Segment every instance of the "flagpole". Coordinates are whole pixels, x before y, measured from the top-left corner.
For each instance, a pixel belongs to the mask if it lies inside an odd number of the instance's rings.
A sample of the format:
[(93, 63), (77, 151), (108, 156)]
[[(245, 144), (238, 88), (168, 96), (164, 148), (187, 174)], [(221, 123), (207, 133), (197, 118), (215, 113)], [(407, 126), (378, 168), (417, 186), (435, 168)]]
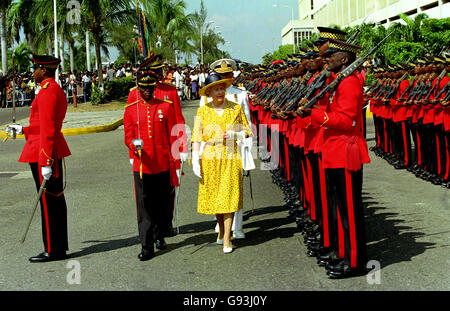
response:
[[(56, 0), (53, 0), (53, 4), (54, 8), (53, 7), (54, 19), (54, 47), (55, 51), (54, 53), (56, 58), (58, 58), (58, 43), (57, 24), (57, 13)], [(58, 66), (55, 73), (55, 79), (58, 84), (59, 82), (59, 66)]]

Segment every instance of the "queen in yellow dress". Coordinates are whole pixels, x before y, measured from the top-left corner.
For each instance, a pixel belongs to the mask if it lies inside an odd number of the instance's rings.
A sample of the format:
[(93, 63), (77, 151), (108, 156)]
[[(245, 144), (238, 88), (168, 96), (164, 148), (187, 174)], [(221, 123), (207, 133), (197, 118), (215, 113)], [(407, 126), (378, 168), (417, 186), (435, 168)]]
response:
[[(244, 112), (239, 104), (229, 101), (225, 98), (226, 90), (232, 83), (232, 79), (221, 79), (220, 75), (213, 73), (206, 78), (205, 85), (200, 91), (199, 95), (212, 97), (212, 101), (199, 108), (196, 115), (192, 137), (192, 161), (194, 174), (199, 178), (199, 184), (197, 212), (201, 214), (216, 215), (219, 225), (219, 232), (216, 243), (223, 245), (224, 253), (230, 253), (233, 249), (231, 242), (231, 229), (233, 221), (234, 213), (243, 207), (243, 188), (242, 161), (237, 143), (252, 135)], [(204, 149), (200, 156), (200, 147), (204, 142)]]

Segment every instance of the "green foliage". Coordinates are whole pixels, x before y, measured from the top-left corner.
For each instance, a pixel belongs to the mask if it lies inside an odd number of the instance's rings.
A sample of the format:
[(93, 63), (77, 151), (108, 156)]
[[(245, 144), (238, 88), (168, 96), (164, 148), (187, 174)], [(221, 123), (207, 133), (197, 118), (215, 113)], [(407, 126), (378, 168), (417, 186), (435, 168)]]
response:
[[(263, 65), (268, 65), (272, 62), (276, 60), (278, 60), (287, 59), (289, 55), (293, 55), (293, 48), (292, 44), (286, 44), (288, 45), (283, 45), (279, 46), (278, 50), (274, 51), (272, 54), (268, 53), (263, 56)], [(295, 48), (295, 53), (299, 52), (299, 48), (297, 45)]]
[(433, 54), (439, 53), (444, 47), (449, 48), (450, 44), (450, 18), (443, 19), (427, 19), (423, 21), (422, 28), (422, 36), (425, 48)]
[(110, 101), (116, 99), (123, 97), (128, 95), (129, 93), (130, 88), (134, 87), (136, 83), (133, 77), (131, 76), (129, 77), (124, 77), (115, 79), (112, 81), (107, 81), (105, 82), (104, 87), (106, 95), (106, 100)]
[[(395, 30), (395, 31), (381, 46), (371, 57), (376, 58), (380, 58), (382, 62), (387, 63), (394, 64), (411, 60), (419, 56), (438, 54), (450, 46), (450, 18), (436, 19), (430, 18), (425, 14), (419, 14), (412, 19), (401, 13), (400, 18), (405, 22), (399, 23), (393, 23), (387, 28), (381, 25), (376, 26), (372, 24), (364, 24), (356, 26), (342, 28), (335, 25), (330, 25), (329, 27), (342, 30), (348, 33), (348, 38), (359, 29), (360, 33), (352, 43), (362, 47), (360, 54), (364, 55), (374, 46), (390, 33)], [(284, 49), (281, 45), (279, 50), (271, 54), (269, 53), (263, 56), (262, 63), (266, 65), (277, 59), (279, 59), (290, 53), (288, 48), (287, 53), (283, 53)], [(301, 47), (306, 47), (306, 41), (302, 41)], [(312, 38), (312, 42), (317, 38)]]
[(385, 61), (388, 61), (390, 63), (395, 64), (399, 62), (405, 62), (411, 60), (420, 55), (423, 55), (424, 51), (424, 47), (422, 43), (402, 42), (394, 42), (387, 43), (384, 48), (384, 53)]
[(91, 98), (91, 104), (93, 105), (97, 105), (102, 104), (107, 102), (107, 96), (106, 92), (102, 92), (101, 89), (94, 84), (92, 85)]

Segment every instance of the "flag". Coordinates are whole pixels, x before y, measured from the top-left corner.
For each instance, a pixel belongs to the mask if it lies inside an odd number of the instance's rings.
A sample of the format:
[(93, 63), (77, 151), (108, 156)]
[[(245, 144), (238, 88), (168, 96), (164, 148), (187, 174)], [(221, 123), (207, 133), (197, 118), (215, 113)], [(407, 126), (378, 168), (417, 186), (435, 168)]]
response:
[(137, 18), (139, 35), (139, 50), (141, 51), (141, 55), (145, 58), (147, 58), (148, 54), (147, 43), (145, 36), (144, 26), (145, 28), (145, 26), (142, 20), (141, 19), (141, 15), (139, 14), (137, 14)]

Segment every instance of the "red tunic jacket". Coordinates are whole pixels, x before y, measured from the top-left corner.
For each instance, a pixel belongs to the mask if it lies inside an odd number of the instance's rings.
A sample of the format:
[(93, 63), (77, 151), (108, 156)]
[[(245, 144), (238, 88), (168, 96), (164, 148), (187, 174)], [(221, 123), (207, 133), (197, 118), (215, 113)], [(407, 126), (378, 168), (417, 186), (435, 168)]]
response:
[[(185, 120), (182, 111), (181, 106), (181, 102), (177, 92), (176, 87), (159, 81), (156, 85), (154, 96), (155, 98), (160, 99), (168, 100), (173, 103), (173, 107), (175, 112), (176, 120), (178, 131), (178, 137), (180, 141), (180, 152), (188, 152), (187, 138), (185, 130)], [(127, 104), (130, 104), (136, 101), (138, 97), (138, 90), (134, 87), (130, 92), (128, 97)]]
[[(171, 104), (165, 101), (157, 99), (153, 99), (148, 103), (141, 99), (139, 101), (126, 107), (123, 120), (124, 126), (125, 144), (131, 152), (133, 163), (133, 172), (139, 172), (142, 163), (142, 173), (151, 174), (155, 174), (170, 170), (171, 182), (172, 186), (178, 186), (178, 181), (175, 169), (175, 159), (179, 159), (179, 146), (176, 135), (171, 135), (173, 129), (176, 125), (176, 119), (174, 110)], [(143, 146), (141, 159), (132, 141), (140, 137), (143, 141)], [(137, 124), (139, 114), (139, 133)]]
[(325, 127), (324, 133), (322, 150), (323, 162), (324, 168), (345, 168), (351, 171), (355, 171), (361, 169), (361, 165), (370, 162), (366, 141), (363, 136), (362, 127), (363, 91), (360, 81), (356, 75), (352, 74), (340, 83), (335, 92), (331, 104), (325, 108), (313, 109), (311, 115), (312, 124)]
[(67, 102), (63, 91), (52, 77), (41, 82), (41, 89), (31, 105), (29, 121), (29, 126), (23, 128), (26, 142), (18, 162), (32, 163), (36, 162), (41, 166), (48, 166), (52, 165), (52, 160), (66, 157), (72, 154), (71, 153), (61, 131), (67, 108)]

